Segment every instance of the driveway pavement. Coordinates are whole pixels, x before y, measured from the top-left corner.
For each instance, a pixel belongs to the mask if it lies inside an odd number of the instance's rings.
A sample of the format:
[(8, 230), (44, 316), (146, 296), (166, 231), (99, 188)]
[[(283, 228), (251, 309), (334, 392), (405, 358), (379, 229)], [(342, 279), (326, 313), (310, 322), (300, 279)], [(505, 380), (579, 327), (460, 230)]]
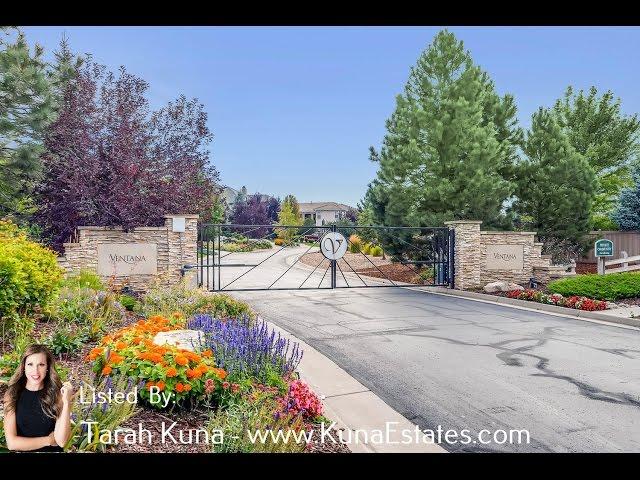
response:
[[(440, 443), (449, 451), (602, 452), (640, 452), (640, 330), (604, 325), (404, 288), (354, 289), (232, 292), (234, 296), (249, 301), (261, 315), (307, 342), (334, 361), (400, 413), (424, 429), (468, 429), (473, 439), (482, 430), (527, 430), (530, 435), (530, 444), (500, 444), (503, 434), (497, 433), (498, 443), (462, 445), (458, 442)], [(274, 261), (274, 270), (253, 271), (254, 285), (275, 277), (290, 266), (283, 256)], [(304, 279), (311, 271), (294, 266), (289, 272)]]

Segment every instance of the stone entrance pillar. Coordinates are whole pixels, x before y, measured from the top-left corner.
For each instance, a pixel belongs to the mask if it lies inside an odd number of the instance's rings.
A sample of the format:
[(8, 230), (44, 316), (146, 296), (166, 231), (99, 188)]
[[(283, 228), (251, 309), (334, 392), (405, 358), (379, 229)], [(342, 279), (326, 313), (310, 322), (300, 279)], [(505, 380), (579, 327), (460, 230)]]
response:
[(481, 287), (481, 241), (480, 226), (483, 221), (465, 220), (449, 221), (443, 223), (447, 226), (455, 231), (454, 259), (455, 277), (455, 288), (462, 290), (476, 289)]

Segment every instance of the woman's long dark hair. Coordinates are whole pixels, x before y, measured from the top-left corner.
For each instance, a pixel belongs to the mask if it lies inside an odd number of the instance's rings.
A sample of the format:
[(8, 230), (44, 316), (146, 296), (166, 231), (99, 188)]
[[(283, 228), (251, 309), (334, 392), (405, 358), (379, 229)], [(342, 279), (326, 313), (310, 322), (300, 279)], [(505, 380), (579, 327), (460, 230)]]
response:
[(31, 355), (42, 353), (46, 355), (47, 371), (44, 380), (44, 384), (41, 394), (40, 399), (43, 411), (49, 417), (56, 419), (60, 412), (60, 391), (62, 383), (55, 369), (55, 361), (53, 356), (49, 349), (45, 346), (40, 344), (33, 344), (25, 350), (18, 368), (10, 380), (6, 394), (8, 395), (8, 401), (5, 407), (6, 410), (15, 412), (15, 407), (22, 391), (26, 388), (27, 379), (25, 373), (25, 368), (26, 358)]

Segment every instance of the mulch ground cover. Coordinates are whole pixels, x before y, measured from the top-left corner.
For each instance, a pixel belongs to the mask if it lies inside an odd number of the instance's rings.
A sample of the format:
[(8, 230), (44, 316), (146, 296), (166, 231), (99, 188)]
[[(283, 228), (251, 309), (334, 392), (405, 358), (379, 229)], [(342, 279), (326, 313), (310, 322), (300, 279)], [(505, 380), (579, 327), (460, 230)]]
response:
[[(363, 254), (347, 252), (337, 263), (338, 267), (338, 277), (341, 278), (341, 272), (354, 274), (354, 271), (361, 275), (391, 280), (395, 282), (411, 283), (416, 284), (423, 284), (418, 275), (415, 268), (410, 265), (405, 265), (397, 263), (392, 263), (390, 260)], [(322, 273), (330, 266), (330, 262), (319, 252), (304, 254), (299, 261), (309, 266), (316, 267), (318, 272)]]

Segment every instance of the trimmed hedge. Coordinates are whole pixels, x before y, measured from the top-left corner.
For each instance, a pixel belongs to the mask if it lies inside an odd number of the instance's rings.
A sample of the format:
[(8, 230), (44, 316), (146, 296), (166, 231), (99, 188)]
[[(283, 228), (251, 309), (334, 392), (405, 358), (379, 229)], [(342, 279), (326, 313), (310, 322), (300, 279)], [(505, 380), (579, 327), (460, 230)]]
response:
[(58, 266), (56, 254), (52, 251), (35, 242), (28, 239), (25, 233), (14, 224), (8, 221), (0, 221), (0, 317), (12, 316), (18, 312), (28, 313), (38, 306), (45, 306), (59, 285), (62, 278), (62, 269)]
[(618, 273), (603, 275), (592, 274), (580, 275), (571, 278), (561, 279), (549, 283), (548, 288), (551, 292), (561, 294), (564, 296), (583, 296), (596, 299), (614, 301), (620, 299), (627, 298), (640, 297), (640, 273)]

